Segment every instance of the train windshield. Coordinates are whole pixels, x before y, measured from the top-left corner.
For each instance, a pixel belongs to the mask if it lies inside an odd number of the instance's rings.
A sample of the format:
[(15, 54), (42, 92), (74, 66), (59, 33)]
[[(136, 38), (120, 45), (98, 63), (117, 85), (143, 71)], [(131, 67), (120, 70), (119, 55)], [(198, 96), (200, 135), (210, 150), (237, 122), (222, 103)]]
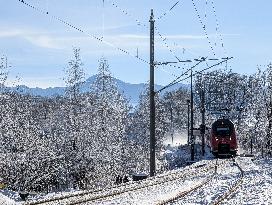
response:
[(230, 128), (228, 127), (217, 127), (216, 130), (216, 134), (219, 135), (230, 135)]

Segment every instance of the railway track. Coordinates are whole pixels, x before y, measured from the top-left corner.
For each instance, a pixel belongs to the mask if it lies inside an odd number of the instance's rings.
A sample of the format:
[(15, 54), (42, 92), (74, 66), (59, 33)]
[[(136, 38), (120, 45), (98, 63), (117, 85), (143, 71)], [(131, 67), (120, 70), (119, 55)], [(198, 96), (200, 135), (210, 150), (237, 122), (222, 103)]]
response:
[(125, 193), (132, 192), (150, 187), (160, 185), (164, 183), (168, 183), (176, 180), (185, 179), (190, 173), (190, 177), (213, 169), (217, 166), (213, 163), (208, 164), (196, 166), (194, 172), (189, 169), (184, 172), (174, 172), (168, 175), (162, 175), (159, 177), (146, 179), (137, 183), (128, 183), (120, 186), (116, 186), (109, 189), (101, 193), (102, 190), (88, 191), (76, 194), (65, 196), (52, 198), (50, 199), (33, 202), (28, 202), (23, 205), (28, 205), (57, 204), (55, 203), (61, 204), (72, 205), (79, 204), (101, 200), (120, 195)]
[[(217, 165), (215, 168), (215, 173), (214, 175), (209, 177), (201, 183), (195, 186), (188, 190), (179, 192), (178, 194), (172, 197), (162, 201), (161, 201), (155, 204), (158, 205), (164, 205), (171, 204), (177, 202), (187, 195), (203, 187), (207, 184), (216, 176), (217, 172)], [(221, 204), (221, 203), (235, 192), (242, 183), (243, 182), (244, 172), (240, 166), (234, 161), (234, 165), (237, 166), (240, 172), (239, 179), (235, 182), (233, 186), (228, 189), (224, 194), (218, 197), (217, 198), (214, 202), (210, 203), (213, 205), (217, 205)]]
[(222, 203), (222, 202), (233, 194), (235, 193), (235, 192), (243, 182), (244, 176), (244, 172), (238, 163), (234, 160), (235, 166), (237, 166), (240, 172), (239, 178), (231, 188), (221, 196), (217, 198), (217, 200), (213, 203), (211, 204), (215, 205), (218, 205)]

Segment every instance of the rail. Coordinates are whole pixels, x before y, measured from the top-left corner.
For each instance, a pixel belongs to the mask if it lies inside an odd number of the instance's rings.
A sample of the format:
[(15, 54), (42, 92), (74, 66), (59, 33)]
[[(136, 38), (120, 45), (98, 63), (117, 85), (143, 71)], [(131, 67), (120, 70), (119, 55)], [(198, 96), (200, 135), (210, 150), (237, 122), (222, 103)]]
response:
[[(182, 179), (187, 177), (188, 174), (190, 174), (190, 177), (198, 174), (215, 168), (214, 164), (209, 166), (205, 165), (203, 166), (198, 166), (194, 168), (196, 169), (193, 175), (190, 171), (191, 170), (187, 170), (187, 172), (178, 174), (176, 172), (172, 173), (169, 175), (164, 175), (160, 177), (153, 178), (149, 178), (146, 180), (140, 181), (137, 183), (127, 183), (123, 185), (115, 186), (103, 191), (107, 193), (103, 194), (101, 194), (102, 190), (101, 189), (93, 191), (87, 191), (76, 194), (65, 196), (57, 197), (49, 199), (32, 202), (27, 202), (23, 204), (26, 205), (38, 205), (45, 204), (53, 202), (57, 202), (59, 203), (72, 205), (89, 202), (104, 199), (115, 196), (120, 195), (124, 193), (131, 192), (150, 187), (173, 181)], [(201, 169), (200, 171), (198, 170)]]
[(214, 203), (211, 204), (215, 205), (218, 205), (234, 193), (239, 187), (243, 182), (244, 174), (244, 172), (240, 166), (236, 161), (235, 163), (235, 159), (233, 159), (234, 161), (234, 165), (237, 166), (240, 172), (240, 176), (239, 178), (231, 188), (220, 197), (218, 198), (217, 199)]
[[(189, 194), (204, 186), (209, 182), (211, 181), (213, 177), (217, 175), (218, 160), (216, 160), (215, 170), (214, 175), (209, 177), (201, 183), (196, 186), (195, 186), (188, 190), (182, 191), (180, 192), (174, 196), (164, 200), (158, 202), (156, 205), (164, 205), (171, 204), (174, 202), (179, 200)], [(237, 163), (233, 157), (233, 159), (234, 165), (237, 166), (240, 172), (240, 176), (239, 178), (231, 188), (226, 191), (223, 195), (217, 198), (215, 202), (212, 203), (212, 205), (218, 205), (226, 199), (237, 190), (240, 185), (242, 184), (244, 175), (244, 171), (242, 169)]]

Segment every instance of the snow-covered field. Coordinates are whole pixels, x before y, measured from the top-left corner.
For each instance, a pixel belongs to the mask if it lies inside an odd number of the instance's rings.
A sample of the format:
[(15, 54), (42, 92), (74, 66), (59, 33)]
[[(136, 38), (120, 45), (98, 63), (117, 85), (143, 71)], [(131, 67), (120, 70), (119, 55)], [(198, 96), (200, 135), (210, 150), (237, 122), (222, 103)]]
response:
[[(84, 204), (142, 204), (162, 204), (163, 201), (174, 197), (193, 188), (206, 181), (208, 182), (194, 191), (187, 194), (183, 197), (171, 203), (172, 204), (212, 204), (231, 188), (241, 177), (241, 173), (237, 166), (235, 166), (231, 160), (222, 159), (218, 161), (219, 165), (217, 171), (217, 175), (214, 175), (215, 170), (211, 169), (208, 171), (199, 171), (205, 169), (204, 165), (208, 166), (215, 163), (215, 160), (204, 160), (187, 167), (181, 169), (168, 172), (163, 175), (155, 177), (154, 180), (148, 179), (148, 180), (136, 183), (129, 183), (126, 187), (122, 187), (115, 189), (115, 192), (121, 191), (124, 193), (101, 198), (95, 201), (83, 203)], [(272, 168), (272, 159), (257, 159), (252, 161), (252, 158), (246, 157), (237, 157), (236, 161), (244, 171), (244, 175), (242, 183), (226, 200), (221, 202), (221, 204), (272, 204)], [(0, 193), (0, 205), (22, 204), (20, 202), (16, 202), (8, 197)], [(140, 185), (151, 184), (155, 181), (157, 182), (167, 176), (168, 176), (168, 182), (164, 183), (158, 183), (153, 186), (149, 186), (132, 191), (133, 187), (136, 187)], [(128, 192), (124, 191), (127, 188), (132, 190)], [(101, 196), (106, 193), (100, 192)], [(51, 202), (50, 204), (56, 204)]]

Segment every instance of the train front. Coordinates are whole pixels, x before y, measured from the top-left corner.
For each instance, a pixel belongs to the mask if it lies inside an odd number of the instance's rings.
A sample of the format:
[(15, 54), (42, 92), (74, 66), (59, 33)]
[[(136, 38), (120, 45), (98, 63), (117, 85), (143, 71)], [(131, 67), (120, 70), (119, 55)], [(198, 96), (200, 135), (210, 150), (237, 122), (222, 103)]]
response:
[(237, 152), (237, 142), (235, 130), (233, 123), (230, 120), (226, 119), (219, 119), (212, 124), (211, 134), (210, 141), (211, 147), (211, 151), (215, 156), (226, 155), (231, 155), (235, 156)]

